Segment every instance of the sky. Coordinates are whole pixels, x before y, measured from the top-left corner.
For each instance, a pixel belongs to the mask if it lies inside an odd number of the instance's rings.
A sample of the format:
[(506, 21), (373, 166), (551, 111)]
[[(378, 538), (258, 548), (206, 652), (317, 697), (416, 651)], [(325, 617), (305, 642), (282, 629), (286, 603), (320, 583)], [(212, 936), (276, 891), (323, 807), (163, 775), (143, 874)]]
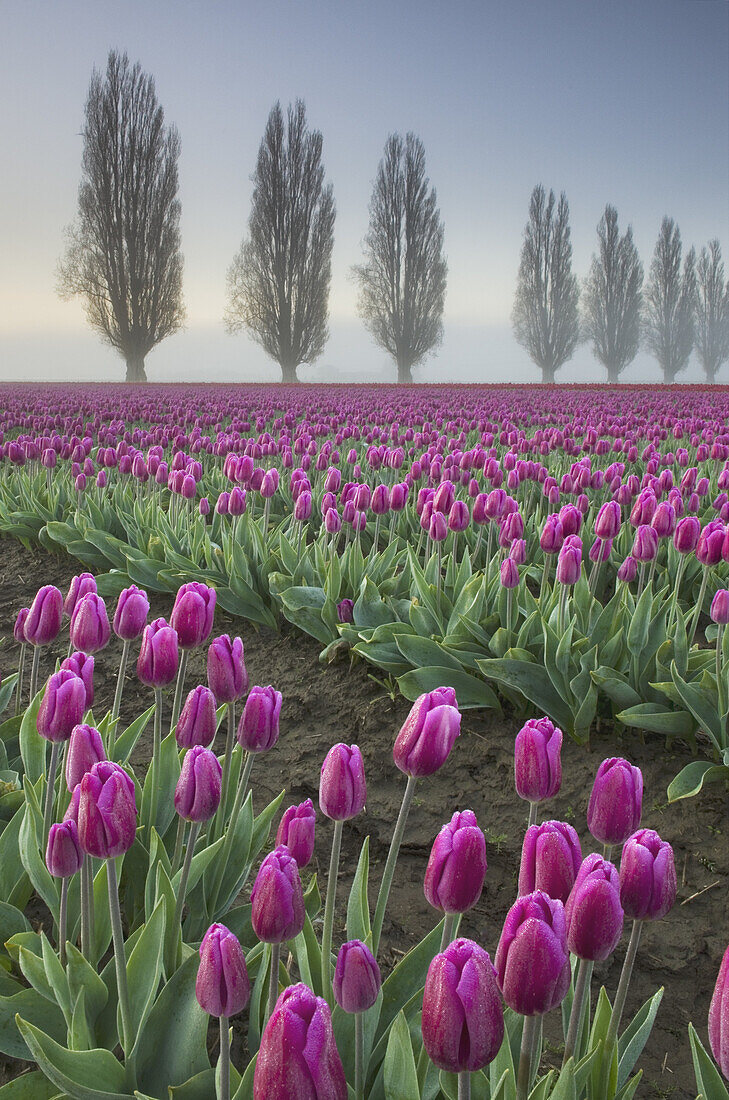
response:
[[(617, 207), (621, 232), (630, 222), (646, 274), (664, 214), (677, 221), (685, 248), (719, 238), (729, 274), (729, 3), (725, 0), (368, 0), (197, 0), (33, 0), (0, 0), (3, 47), (0, 69), (0, 136), (5, 153), (0, 185), (0, 379), (121, 381), (125, 363), (86, 324), (82, 301), (62, 302), (56, 292), (56, 266), (64, 248), (64, 228), (75, 219), (80, 175), (84, 102), (93, 68), (104, 70), (109, 49), (124, 51), (153, 76), (166, 119), (180, 131), (182, 150), (179, 164), (186, 329), (161, 343), (146, 359), (150, 381), (277, 381), (280, 370), (246, 334), (225, 334), (226, 272), (246, 231), (257, 152), (272, 104), (304, 98), (309, 126), (322, 131), (325, 176), (333, 185), (337, 210), (330, 299), (330, 340), (317, 363), (299, 368), (302, 381), (395, 381), (395, 363), (371, 339), (358, 318), (351, 266), (361, 261), (373, 181), (389, 133), (413, 131), (421, 138), (444, 226), (448, 273), (443, 345), (415, 371), (415, 381), (538, 381), (541, 374), (512, 336), (510, 317), (531, 190), (538, 182), (569, 199), (574, 273), (584, 279), (596, 246), (596, 227), (607, 202)], [(557, 374), (557, 381), (602, 381), (604, 372), (585, 344)], [(657, 383), (661, 376), (656, 361), (641, 352), (622, 380)], [(701, 381), (701, 369), (694, 358), (680, 381)], [(719, 379), (729, 382), (729, 364)]]

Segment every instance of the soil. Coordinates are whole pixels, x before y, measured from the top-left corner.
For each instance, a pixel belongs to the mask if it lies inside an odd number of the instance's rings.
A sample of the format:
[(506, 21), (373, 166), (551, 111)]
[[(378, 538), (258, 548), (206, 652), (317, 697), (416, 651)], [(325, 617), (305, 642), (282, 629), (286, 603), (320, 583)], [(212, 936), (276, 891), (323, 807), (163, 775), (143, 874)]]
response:
[[(626, 1021), (660, 985), (666, 990), (651, 1038), (640, 1060), (644, 1076), (637, 1094), (642, 1097), (696, 1096), (687, 1031), (690, 1019), (707, 1045), (707, 1013), (721, 959), (729, 939), (727, 900), (729, 814), (726, 788), (711, 785), (697, 798), (667, 806), (666, 785), (691, 758), (690, 749), (675, 741), (669, 750), (661, 738), (646, 739), (603, 723), (587, 750), (566, 739), (562, 749), (563, 781), (559, 796), (544, 807), (540, 817), (570, 820), (580, 835), (584, 854), (596, 848), (584, 824), (587, 802), (597, 767), (606, 756), (625, 756), (642, 769), (645, 780), (643, 826), (654, 828), (674, 847), (679, 887), (676, 906), (662, 922), (645, 924), (624, 1017)], [(251, 684), (272, 684), (284, 694), (280, 739), (275, 749), (255, 764), (251, 781), (257, 810), (286, 787), (284, 807), (310, 796), (317, 803), (319, 770), (327, 749), (338, 740), (361, 746), (369, 788), (366, 811), (345, 825), (334, 942), (343, 941), (344, 904), (364, 836), (371, 836), (371, 904), (372, 908), (405, 784), (391, 757), (392, 743), (411, 705), (399, 695), (393, 701), (369, 665), (343, 658), (325, 667), (318, 662), (319, 643), (285, 624), (281, 634), (260, 630), (219, 610), (213, 631), (242, 635)], [(439, 919), (423, 896), (422, 882), (429, 851), (440, 826), (458, 809), (473, 808), (487, 837), (488, 873), (480, 903), (462, 919), (461, 934), (474, 938), (494, 956), (503, 920), (514, 899), (527, 806), (514, 795), (512, 743), (521, 723), (514, 715), (465, 711), (461, 735), (441, 772), (418, 783), (383, 930), (381, 958), (384, 970), (428, 932)], [(40, 585), (54, 583), (64, 592), (81, 567), (75, 559), (27, 549), (11, 538), (0, 539), (0, 671), (5, 676), (18, 665), (12, 630), (17, 611), (30, 603)], [(96, 658), (94, 710), (101, 715), (111, 706), (121, 646), (113, 634), (111, 645)], [(152, 692), (137, 681), (134, 662), (130, 660), (121, 713), (123, 727), (152, 702)], [(595, 966), (594, 991), (603, 983), (613, 998), (627, 944), (627, 933), (610, 961)], [(326, 878), (333, 825), (319, 816), (314, 865), (322, 883)], [(561, 1033), (557, 1012), (544, 1023), (548, 1044), (543, 1065), (558, 1064)], [(67, 653), (63, 634), (42, 658), (41, 678)], [(186, 688), (205, 681), (204, 650), (191, 658)], [(170, 615), (172, 597), (152, 596), (152, 616)], [(136, 765), (150, 758), (151, 734), (137, 749)], [(22, 1064), (6, 1061), (0, 1075), (15, 1076)]]

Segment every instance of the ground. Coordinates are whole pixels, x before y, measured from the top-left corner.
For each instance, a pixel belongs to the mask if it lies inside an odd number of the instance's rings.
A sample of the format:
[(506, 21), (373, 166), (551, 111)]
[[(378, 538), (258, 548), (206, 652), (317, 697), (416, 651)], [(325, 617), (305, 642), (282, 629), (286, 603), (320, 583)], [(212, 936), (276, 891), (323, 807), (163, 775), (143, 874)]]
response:
[[(654, 828), (674, 846), (679, 887), (676, 905), (664, 921), (645, 925), (626, 1007), (625, 1021), (662, 984), (666, 990), (652, 1036), (639, 1064), (644, 1072), (639, 1097), (696, 1096), (686, 1024), (692, 1020), (705, 1044), (708, 1007), (729, 932), (726, 906), (729, 821), (726, 789), (709, 786), (698, 798), (667, 806), (665, 787), (691, 756), (687, 747), (676, 742), (669, 752), (658, 736), (642, 743), (634, 731), (602, 727), (586, 750), (566, 739), (563, 749), (563, 784), (558, 797), (543, 807), (539, 817), (569, 820), (578, 831), (585, 853), (596, 849), (585, 824), (587, 802), (597, 766), (604, 757), (624, 756), (642, 768), (645, 780), (643, 826)], [(271, 684), (283, 693), (280, 741), (273, 751), (255, 762), (251, 778), (256, 810), (285, 788), (285, 806), (311, 796), (316, 806), (320, 766), (329, 747), (339, 741), (358, 744), (364, 756), (368, 788), (367, 809), (344, 827), (334, 944), (344, 940), (344, 904), (364, 836), (371, 835), (371, 903), (372, 907), (406, 781), (392, 762), (392, 743), (411, 705), (399, 695), (392, 699), (369, 666), (344, 658), (324, 668), (318, 661), (319, 643), (287, 626), (279, 636), (217, 612), (214, 633), (241, 634), (251, 684)], [(519, 859), (528, 808), (515, 794), (513, 784), (513, 743), (521, 722), (513, 716), (467, 710), (463, 716), (462, 732), (445, 766), (436, 775), (419, 781), (397, 870), (383, 932), (382, 962), (385, 968), (427, 933), (439, 918), (423, 897), (422, 882), (430, 847), (441, 825), (457, 810), (473, 809), (487, 837), (488, 874), (480, 903), (464, 917), (460, 933), (476, 940), (494, 956), (505, 914), (515, 899)], [(0, 671), (4, 676), (16, 668), (18, 651), (11, 632), (18, 608), (29, 604), (40, 585), (53, 583), (65, 593), (72, 576), (83, 568), (73, 559), (25, 549), (13, 539), (0, 539)], [(121, 644), (112, 634), (112, 644), (96, 658), (95, 712), (102, 715), (112, 702)], [(134, 662), (130, 661), (122, 708), (123, 727), (152, 703), (152, 692), (137, 680)], [(613, 998), (627, 942), (627, 932), (610, 961), (595, 966), (594, 991), (603, 983)], [(327, 874), (332, 824), (319, 815), (314, 867), (322, 884)], [(545, 1064), (558, 1064), (559, 1021), (555, 1012), (547, 1019)], [(205, 651), (191, 657), (186, 689), (205, 681)], [(68, 641), (59, 640), (42, 659), (41, 676), (48, 676), (57, 657), (65, 656)], [(154, 596), (152, 614), (170, 615), (172, 597)], [(134, 756), (144, 762), (151, 753), (151, 731)], [(0, 1067), (0, 1081), (17, 1072), (17, 1064)]]

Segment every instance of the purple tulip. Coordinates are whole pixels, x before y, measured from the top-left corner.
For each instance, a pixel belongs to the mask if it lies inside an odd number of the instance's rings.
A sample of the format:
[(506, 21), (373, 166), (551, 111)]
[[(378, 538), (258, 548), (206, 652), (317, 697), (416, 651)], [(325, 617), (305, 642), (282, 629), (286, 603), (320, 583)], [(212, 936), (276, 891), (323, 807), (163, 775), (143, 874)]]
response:
[(634, 559), (643, 563), (651, 561), (656, 557), (658, 549), (658, 536), (656, 531), (651, 527), (647, 525), (642, 525), (637, 528), (631, 552)]
[(486, 848), (484, 834), (478, 826), (475, 814), (470, 810), (454, 813), (450, 822), (442, 827), (433, 845), (425, 873), (424, 886), (425, 896), (430, 905), (447, 913), (464, 913), (478, 902), (482, 891), (487, 869)]
[(640, 769), (621, 758), (608, 758), (599, 765), (587, 808), (587, 823), (590, 833), (603, 844), (622, 844), (639, 826), (642, 809), (643, 779)]
[(547, 554), (554, 554), (559, 552), (564, 542), (564, 534), (561, 523), (557, 515), (549, 515), (545, 521), (540, 536), (540, 546), (543, 552)]
[(546, 717), (538, 719), (530, 719), (517, 734), (514, 751), (515, 786), (519, 797), (531, 803), (537, 803), (553, 797), (558, 793), (562, 781), (561, 752), (563, 732)]
[(334, 996), (338, 1005), (346, 1012), (351, 1014), (365, 1012), (375, 1004), (381, 987), (381, 974), (377, 963), (369, 948), (359, 940), (355, 939), (343, 944), (338, 953), (333, 983)]
[(175, 810), (180, 817), (192, 822), (204, 822), (210, 820), (217, 811), (221, 798), (222, 768), (215, 754), (208, 749), (195, 744), (185, 755), (174, 795)]
[(73, 577), (63, 605), (63, 614), (69, 618), (71, 618), (77, 602), (87, 594), (97, 592), (97, 585), (95, 577), (89, 571)]
[(181, 586), (177, 593), (170, 619), (170, 626), (177, 631), (179, 647), (184, 650), (193, 649), (203, 644), (207, 639), (212, 631), (216, 597), (215, 589), (195, 580)]
[(632, 555), (628, 555), (624, 560), (618, 570), (618, 581), (625, 583), (631, 583), (635, 578), (637, 574), (637, 564), (636, 560)]
[(176, 632), (162, 617), (145, 626), (137, 664), (137, 674), (142, 683), (157, 689), (171, 684), (176, 678), (178, 666), (178, 637)]
[(394, 762), (401, 771), (410, 776), (424, 776), (432, 774), (443, 765), (460, 733), (461, 715), (457, 708), (455, 689), (448, 687), (441, 687), (417, 697), (396, 739), (393, 750)]
[(508, 1006), (521, 1015), (544, 1014), (561, 1003), (569, 987), (571, 974), (567, 948), (565, 910), (562, 902), (540, 891), (517, 898), (506, 916), (496, 955), (495, 964), (499, 986)]
[(673, 540), (675, 548), (679, 553), (684, 554), (692, 553), (696, 549), (699, 539), (701, 531), (700, 522), (696, 516), (685, 516), (678, 520), (674, 534)]
[(266, 687), (254, 686), (247, 697), (237, 730), (237, 739), (244, 749), (252, 753), (266, 752), (274, 747), (279, 737), (279, 721), (282, 705), (282, 695), (270, 685)]
[(14, 624), (13, 635), (16, 642), (20, 644), (26, 644), (27, 641), (24, 630), (29, 612), (29, 608), (25, 607), (19, 611)]
[(86, 691), (82, 680), (72, 671), (65, 669), (53, 674), (48, 679), (36, 720), (37, 732), (44, 738), (52, 742), (61, 742), (69, 739), (73, 729), (82, 719), (86, 702)]
[(422, 1032), (424, 1045), (430, 1059), (438, 1068), (452, 1073), (471, 1072), (484, 1068), (496, 1057), (504, 1037), (504, 1020), (496, 973), (488, 953), (473, 941), (459, 937), (433, 959), (429, 967), (423, 995)]
[(576, 830), (568, 823), (557, 821), (548, 821), (528, 827), (525, 835), (522, 850), (518, 887), (519, 896), (539, 890), (565, 903), (572, 889), (582, 861), (581, 845)]
[(338, 621), (341, 623), (353, 623), (353, 611), (354, 603), (352, 599), (348, 598), (345, 598), (337, 604), (337, 611)]
[(49, 831), (46, 853), (46, 865), (51, 875), (57, 878), (68, 878), (79, 871), (83, 857), (79, 842), (77, 824), (72, 820), (68, 820), (61, 823), (52, 824)]
[(71, 616), (70, 631), (70, 638), (74, 649), (85, 653), (92, 654), (106, 647), (110, 639), (111, 631), (105, 603), (102, 597), (93, 592), (89, 592), (78, 600)]
[(581, 543), (565, 541), (560, 549), (557, 563), (556, 576), (557, 581), (564, 585), (574, 585), (579, 579), (581, 570), (582, 552)]
[(262, 942), (279, 943), (292, 939), (302, 931), (305, 923), (305, 910), (301, 880), (297, 863), (286, 846), (281, 845), (274, 849), (262, 862), (251, 893), (252, 912), (251, 916), (254, 932)]
[(434, 542), (443, 542), (447, 537), (448, 533), (448, 529), (445, 515), (443, 513), (433, 510), (430, 519), (428, 530), (429, 537)]
[(77, 724), (73, 729), (70, 736), (66, 760), (65, 777), (68, 790), (72, 793), (83, 777), (99, 761), (106, 759), (104, 747), (100, 733), (95, 727), (85, 724)]
[(567, 926), (567, 942), (569, 950), (579, 958), (595, 961), (603, 961), (611, 955), (620, 939), (623, 929), (624, 915), (621, 903), (618, 871), (612, 863), (594, 852), (584, 859), (565, 907)]
[(617, 501), (606, 501), (600, 508), (597, 515), (594, 526), (594, 532), (597, 537), (604, 540), (614, 539), (617, 535), (621, 525), (621, 508)]
[(696, 558), (703, 566), (712, 566), (718, 564), (722, 557), (722, 548), (725, 535), (724, 524), (718, 520), (709, 522), (702, 530), (696, 546)]
[(324, 999), (317, 996), (302, 982), (285, 989), (280, 995), (262, 1036), (255, 1068), (253, 1090), (254, 1100), (329, 1100), (347, 1100), (348, 1093), (343, 1066), (336, 1046), (329, 1007)]
[(729, 945), (723, 956), (709, 1010), (708, 1021), (708, 1031), (710, 1046), (714, 1057), (724, 1077), (729, 1081)]
[(464, 502), (460, 500), (455, 500), (452, 505), (448, 514), (448, 526), (451, 531), (458, 532), (466, 530), (470, 523), (470, 515), (468, 505)]
[(296, 862), (301, 870), (310, 863), (314, 852), (316, 813), (311, 799), (308, 798), (297, 806), (290, 806), (284, 813), (278, 828), (276, 839), (276, 846), (285, 845)]
[(177, 722), (175, 730), (175, 737), (179, 747), (189, 749), (196, 745), (208, 748), (212, 743), (215, 736), (217, 723), (215, 698), (212, 691), (204, 685), (199, 685), (189, 692)]
[(86, 692), (85, 708), (89, 708), (93, 705), (94, 695), (93, 678), (94, 674), (95, 660), (93, 656), (83, 653), (75, 652), (61, 662), (60, 668), (70, 670), (82, 679)]
[(59, 589), (51, 585), (47, 585), (39, 589), (31, 605), (24, 623), (24, 640), (34, 646), (44, 646), (55, 640), (61, 628), (63, 607), (63, 597)]
[(127, 851), (134, 841), (136, 830), (136, 802), (133, 782), (123, 769), (110, 761), (101, 761), (93, 766), (83, 777), (79, 785), (78, 826), (80, 844), (84, 852), (101, 859), (116, 857)]
[(356, 816), (363, 809), (366, 799), (366, 783), (363, 760), (358, 745), (334, 744), (327, 754), (321, 769), (319, 796), (320, 807), (325, 816), (335, 821), (347, 820)]
[(500, 581), (502, 586), (506, 589), (513, 589), (517, 587), (519, 583), (519, 574), (518, 567), (515, 561), (512, 557), (507, 557), (502, 563), (500, 569)]
[(623, 847), (620, 865), (620, 900), (626, 916), (634, 920), (654, 920), (663, 918), (672, 907), (676, 899), (677, 883), (673, 849), (669, 843), (662, 841), (658, 833), (650, 829), (642, 829), (628, 838)]
[(200, 960), (195, 989), (198, 1002), (203, 1011), (212, 1016), (229, 1018), (241, 1012), (248, 1002), (250, 995), (250, 985), (243, 950), (236, 936), (220, 923), (215, 923), (209, 927), (199, 947)]
[(207, 655), (207, 669), (208, 683), (218, 704), (229, 703), (241, 698), (248, 689), (248, 675), (245, 664), (243, 643), (239, 636), (232, 640), (229, 635), (225, 634), (214, 639), (209, 645)]
[(134, 584), (120, 593), (113, 621), (113, 630), (118, 637), (126, 641), (131, 641), (141, 636), (145, 627), (150, 606), (146, 593)]
[(722, 626), (729, 623), (729, 591), (725, 589), (718, 589), (713, 598), (710, 610), (710, 617), (712, 621)]

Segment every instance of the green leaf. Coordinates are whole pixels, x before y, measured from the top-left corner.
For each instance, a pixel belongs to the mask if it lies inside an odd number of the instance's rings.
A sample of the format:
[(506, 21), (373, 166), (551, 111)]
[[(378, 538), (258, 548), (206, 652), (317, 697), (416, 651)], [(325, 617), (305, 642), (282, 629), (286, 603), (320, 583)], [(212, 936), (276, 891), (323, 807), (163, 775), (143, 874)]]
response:
[(155, 907), (151, 916), (142, 929), (141, 934), (129, 956), (126, 967), (129, 999), (132, 1046), (134, 1047), (151, 1011), (162, 974), (162, 963), (165, 929), (165, 898), (160, 898)]
[(208, 1017), (199, 1006), (195, 994), (195, 984), (199, 963), (199, 958), (196, 951), (186, 959), (164, 986), (141, 1033), (137, 1057), (139, 1085), (154, 1096), (164, 1096), (168, 1086), (179, 1086), (195, 1075), (209, 1069), (206, 1047)]
[(41, 776), (45, 774), (46, 749), (47, 743), (38, 733), (36, 724), (38, 712), (41, 704), (44, 688), (36, 694), (32, 703), (26, 710), (23, 716), (19, 733), (20, 752), (22, 757), (25, 775), (31, 784), (35, 784)]
[(377, 587), (369, 577), (364, 577), (361, 583), (358, 597), (353, 606), (353, 620), (356, 627), (375, 627), (394, 620), (394, 614), (381, 598)]
[(718, 750), (725, 748), (720, 719), (718, 712), (715, 678), (705, 669), (699, 683), (688, 683), (679, 674), (674, 660), (671, 667), (672, 678), (684, 704), (693, 716), (699, 726), (711, 739)]
[(376, 1035), (378, 1039), (385, 1033), (398, 1013), (408, 1001), (423, 989), (428, 968), (432, 960), (439, 951), (443, 925), (442, 920), (432, 931), (403, 957), (382, 985), (383, 1003)]
[(641, 704), (641, 697), (630, 684), (625, 675), (605, 666), (601, 666), (589, 673), (593, 681), (611, 700), (617, 706), (622, 710)]
[(70, 943), (67, 946), (67, 963), (66, 972), (72, 1001), (75, 1003), (81, 991), (84, 991), (84, 1002), (87, 1021), (92, 1029), (98, 1016), (108, 1001), (108, 991), (104, 982), (98, 973), (84, 957), (74, 944)]
[(57, 1085), (49, 1081), (41, 1071), (33, 1071), (16, 1078), (0, 1088), (0, 1100), (53, 1100), (57, 1095)]
[(391, 1029), (384, 1061), (384, 1086), (386, 1100), (420, 1100), (420, 1094), (415, 1063), (409, 1029), (404, 1013), (400, 1011)]
[(616, 716), (617, 720), (628, 726), (644, 729), (670, 736), (689, 737), (693, 734), (695, 723), (691, 716), (684, 711), (676, 711), (655, 703), (642, 703), (619, 712)]
[(552, 1092), (550, 1100), (577, 1100), (577, 1093), (575, 1079), (575, 1068), (574, 1059), (570, 1058), (566, 1064), (562, 1069)]
[(369, 836), (366, 836), (363, 842), (356, 871), (348, 899), (346, 929), (348, 939), (357, 939), (366, 942), (371, 933), (371, 928), (368, 897), (369, 852)]
[(28, 1060), (29, 1050), (17, 1027), (16, 1016), (20, 1014), (45, 1028), (56, 1039), (65, 1040), (67, 1032), (66, 1022), (60, 1008), (32, 988), (24, 988), (20, 992), (7, 996), (0, 996), (0, 1052), (12, 1058)]
[[(49, 1079), (65, 1092), (79, 1100), (128, 1100), (125, 1070), (110, 1051), (102, 1049), (87, 1051), (71, 1051), (55, 1042), (51, 1037), (18, 1015), (17, 1024), (36, 1062)], [(97, 1087), (92, 1088), (87, 1084), (92, 1080)]]
[(483, 675), (518, 691), (554, 721), (561, 729), (570, 729), (572, 724), (571, 712), (554, 687), (545, 668), (539, 664), (506, 658), (492, 658), (477, 662)]
[(32, 892), (32, 888), (22, 863), (19, 850), (19, 834), (25, 814), (25, 805), (22, 805), (16, 812), (0, 834), (0, 897), (18, 908), (25, 906)]
[(0, 944), (3, 946), (10, 937), (19, 932), (30, 931), (30, 926), (24, 915), (18, 908), (3, 901), (0, 901)]
[[(145, 778), (140, 815), (140, 822), (155, 826), (161, 837), (165, 834), (175, 816), (174, 794), (181, 770), (177, 745), (173, 732), (169, 734), (161, 740), (158, 775), (154, 760), (151, 761)], [(151, 824), (150, 819), (152, 791), (156, 785), (158, 793), (157, 802), (156, 821)]]
[(397, 634), (394, 639), (397, 647), (413, 668), (419, 669), (425, 666), (445, 667), (459, 671), (463, 670), (460, 662), (446, 652), (441, 644), (431, 639), (410, 634)]
[(667, 789), (667, 795), (669, 803), (698, 794), (706, 782), (721, 780), (729, 780), (729, 765), (714, 765), (706, 761), (693, 761), (682, 769), (680, 773), (672, 780)]
[(661, 987), (641, 1008), (619, 1039), (618, 1046), (618, 1067), (617, 1088), (620, 1089), (626, 1082), (646, 1044), (652, 1030), (656, 1015), (665, 990)]
[(633, 615), (630, 620), (627, 635), (627, 645), (632, 655), (638, 657), (647, 647), (653, 601), (653, 594), (650, 586), (646, 586), (643, 591), (638, 601)]
[[(25, 812), (19, 835), (19, 846), (20, 858), (34, 888), (43, 899), (57, 921), (60, 901), (55, 879), (49, 873), (44, 860), (40, 856), (36, 830), (36, 823), (34, 811), (29, 801), (26, 801)], [(28, 784), (26, 779), (25, 785), (26, 791), (26, 798), (28, 798)]]
[(427, 666), (413, 669), (398, 678), (398, 684), (405, 697), (413, 702), (421, 693), (431, 691), (438, 687), (449, 686), (455, 690), (459, 709), (470, 709), (482, 707), (500, 709), (498, 700), (492, 689), (486, 683), (464, 671), (444, 666)]
[(726, 1100), (728, 1092), (719, 1072), (703, 1046), (697, 1033), (691, 1023), (689, 1023), (688, 1030), (695, 1075), (697, 1086), (705, 1100)]
[(113, 760), (121, 764), (127, 763), (140, 737), (143, 733), (155, 709), (153, 703), (148, 709), (136, 718), (133, 723), (117, 737), (112, 755)]

